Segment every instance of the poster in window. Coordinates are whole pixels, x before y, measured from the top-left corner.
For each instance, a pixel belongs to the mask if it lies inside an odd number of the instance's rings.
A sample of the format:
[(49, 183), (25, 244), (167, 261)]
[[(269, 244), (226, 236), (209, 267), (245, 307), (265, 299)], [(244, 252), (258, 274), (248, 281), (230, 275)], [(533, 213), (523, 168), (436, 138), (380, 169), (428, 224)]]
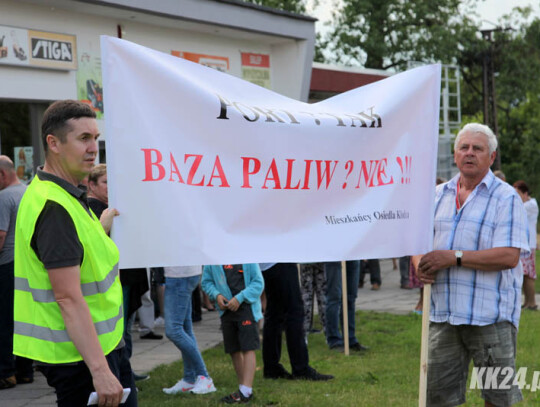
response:
[(242, 70), (242, 79), (268, 89), (271, 89), (270, 72), (270, 56), (266, 54), (262, 54), (242, 52), (241, 54)]
[(172, 56), (173, 55), (205, 66), (213, 68), (221, 72), (228, 73), (230, 68), (229, 63), (229, 58), (220, 56), (209, 55), (196, 53), (179, 51), (174, 51), (175, 50), (171, 51)]
[(34, 174), (33, 173), (33, 147), (29, 146), (23, 147), (14, 147), (14, 164), (17, 176), (21, 182), (25, 183), (25, 184), (29, 182)]
[(81, 47), (79, 54), (79, 61), (77, 73), (77, 96), (79, 100), (90, 105), (96, 113), (98, 119), (104, 119), (103, 93), (102, 84), (101, 61), (99, 50), (93, 48), (91, 43), (88, 43), (86, 47)]

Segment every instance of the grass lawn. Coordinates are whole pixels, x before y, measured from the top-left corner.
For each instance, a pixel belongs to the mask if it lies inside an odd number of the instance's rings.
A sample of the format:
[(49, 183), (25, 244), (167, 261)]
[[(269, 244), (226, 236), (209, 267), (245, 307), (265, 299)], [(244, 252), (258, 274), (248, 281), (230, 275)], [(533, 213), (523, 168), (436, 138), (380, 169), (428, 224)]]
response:
[[(419, 356), (420, 351), (421, 317), (414, 314), (404, 315), (369, 312), (357, 312), (357, 332), (362, 343), (372, 348), (363, 356), (353, 353), (350, 357), (328, 350), (322, 334), (314, 334), (309, 337), (310, 364), (322, 373), (334, 374), (335, 379), (329, 382), (312, 382), (263, 379), (261, 355), (258, 351), (257, 369), (254, 386), (255, 397), (251, 405), (258, 406), (370, 406), (385, 407), (418, 405)], [(161, 366), (152, 371), (150, 380), (139, 383), (139, 405), (143, 407), (188, 405), (193, 406), (219, 405), (219, 399), (237, 388), (236, 376), (229, 356), (224, 354), (222, 346), (203, 352), (203, 358), (218, 390), (208, 395), (187, 395), (166, 396), (161, 388), (172, 386), (181, 376), (181, 361)], [(540, 312), (526, 311), (522, 316), (518, 340), (518, 350), (517, 367), (528, 367), (526, 382), (531, 384), (534, 371), (540, 371), (540, 349), (539, 336)], [(540, 405), (540, 389), (536, 392), (523, 389), (524, 401), (520, 405), (527, 406)], [(467, 406), (484, 406), (479, 390), (468, 390), (467, 395)], [(289, 369), (285, 343), (283, 343), (283, 364)]]

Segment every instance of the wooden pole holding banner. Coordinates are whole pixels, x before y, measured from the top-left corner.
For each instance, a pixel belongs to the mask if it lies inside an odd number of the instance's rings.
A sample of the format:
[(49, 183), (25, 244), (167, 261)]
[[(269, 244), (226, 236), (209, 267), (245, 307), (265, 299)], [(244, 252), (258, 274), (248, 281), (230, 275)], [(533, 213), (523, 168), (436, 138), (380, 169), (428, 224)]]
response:
[(428, 363), (428, 344), (429, 324), (431, 293), (431, 284), (424, 284), (423, 291), (422, 329), (421, 342), (420, 367), (419, 394), (419, 407), (425, 407), (427, 400), (427, 385)]
[(345, 355), (349, 356), (349, 344), (348, 321), (348, 303), (347, 289), (346, 266), (346, 262), (342, 260), (341, 265), (342, 292), (342, 298), (343, 320), (343, 329), (344, 351)]

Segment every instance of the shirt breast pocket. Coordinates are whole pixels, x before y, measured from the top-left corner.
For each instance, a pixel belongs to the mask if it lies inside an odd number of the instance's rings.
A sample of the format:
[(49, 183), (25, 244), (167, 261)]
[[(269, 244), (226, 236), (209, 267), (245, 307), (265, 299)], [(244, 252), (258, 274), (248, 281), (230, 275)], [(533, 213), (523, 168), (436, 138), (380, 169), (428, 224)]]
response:
[(480, 230), (478, 236), (478, 242), (479, 240), (478, 249), (480, 250), (493, 248), (493, 240), (495, 228), (495, 224), (492, 220), (486, 219), (481, 225)]

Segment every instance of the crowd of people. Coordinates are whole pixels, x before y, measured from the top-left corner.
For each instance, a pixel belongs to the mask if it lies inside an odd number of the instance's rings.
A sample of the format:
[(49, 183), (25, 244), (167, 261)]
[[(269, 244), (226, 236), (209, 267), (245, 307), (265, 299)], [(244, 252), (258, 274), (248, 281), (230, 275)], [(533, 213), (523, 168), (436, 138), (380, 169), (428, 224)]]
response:
[[(45, 161), (28, 187), (19, 182), (11, 159), (0, 155), (0, 323), (0, 390), (33, 382), (34, 366), (56, 390), (58, 406), (86, 406), (90, 394), (96, 391), (99, 406), (137, 406), (136, 381), (147, 377), (135, 375), (130, 365), (132, 324), (138, 312), (141, 339), (160, 340), (162, 336), (154, 332), (154, 304), (150, 298), (149, 269), (118, 269), (119, 252), (108, 235), (118, 210), (108, 207), (107, 173), (105, 164), (95, 165), (99, 132), (93, 110), (83, 103), (69, 100), (52, 103), (43, 116), (42, 131)], [(435, 199), (434, 250), (428, 253), (399, 259), (400, 287), (406, 290), (432, 284), (429, 337), (428, 406), (452, 406), (464, 403), (467, 375), (471, 359), (476, 367), (494, 366), (515, 369), (516, 338), (521, 309), (537, 310), (534, 294), (537, 204), (524, 180), (510, 185), (490, 171), (496, 155), (497, 139), (488, 127), (475, 123), (466, 125), (456, 137), (454, 159), (460, 172), (448, 182), (438, 182)], [(271, 263), (166, 267), (153, 270), (159, 313), (157, 320), (164, 324), (166, 337), (182, 352), (183, 371), (175, 385), (162, 390), (169, 395), (183, 393), (206, 394), (217, 390), (199, 349), (193, 328), (199, 306), (219, 312), (225, 352), (230, 355), (239, 386), (221, 400), (227, 404), (246, 403), (253, 399), (257, 349), (262, 348), (264, 379), (327, 381), (334, 377), (317, 371), (309, 364), (308, 333), (313, 332), (315, 295), (318, 312), (329, 350), (344, 351), (342, 313), (348, 314), (348, 343), (352, 351), (369, 351), (356, 337), (355, 302), (366, 273), (370, 274), (372, 291), (382, 289), (379, 260), (346, 261), (347, 292), (342, 292), (342, 262), (312, 263)], [(486, 406), (508, 406), (522, 399), (520, 389), (514, 384), (507, 388), (495, 386), (482, 391)], [(280, 361), (284, 333), (290, 362), (290, 372)], [(262, 346), (258, 331), (262, 320)], [(416, 311), (421, 312), (422, 292)], [(347, 310), (342, 309), (345, 295)], [(521, 289), (526, 300), (521, 303)]]

